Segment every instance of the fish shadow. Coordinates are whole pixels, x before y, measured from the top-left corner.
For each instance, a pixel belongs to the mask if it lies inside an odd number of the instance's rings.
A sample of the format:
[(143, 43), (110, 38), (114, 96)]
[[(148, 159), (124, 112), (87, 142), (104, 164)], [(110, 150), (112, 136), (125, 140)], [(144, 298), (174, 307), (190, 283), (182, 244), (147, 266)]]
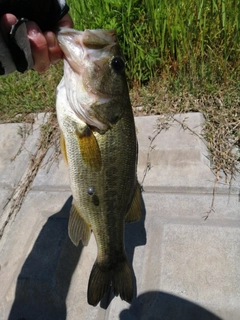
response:
[(65, 320), (67, 312), (66, 303), (66, 299), (70, 284), (72, 275), (77, 265), (83, 249), (81, 242), (78, 247), (73, 245), (69, 238), (67, 229), (69, 212), (71, 207), (72, 197), (69, 197), (60, 211), (48, 218), (22, 268), (17, 280), (17, 284), (14, 301), (9, 315), (8, 320), (28, 320), (32, 319), (37, 320), (49, 319), (54, 320)]
[[(125, 226), (125, 248), (128, 259), (129, 262), (132, 267), (133, 264), (134, 252), (136, 247), (145, 245), (147, 242), (147, 238), (145, 226), (146, 211), (144, 201), (142, 196), (141, 194), (142, 208), (142, 215), (140, 220), (132, 223), (127, 223)], [(135, 298), (137, 294), (137, 283), (135, 274), (133, 269), (132, 269), (134, 285), (135, 289)]]
[[(69, 290), (72, 276), (81, 256), (83, 247), (81, 241), (78, 247), (72, 244), (68, 236), (68, 219), (72, 201), (72, 197), (69, 197), (59, 212), (49, 217), (38, 236), (32, 249), (24, 263), (18, 277), (17, 282), (14, 301), (9, 315), (8, 320), (66, 320), (67, 314), (66, 298)], [(125, 241), (126, 251), (130, 265), (132, 265), (135, 247), (146, 244), (146, 234), (144, 226), (145, 214), (145, 207), (140, 221), (129, 224), (126, 224), (125, 233)], [(113, 293), (109, 289), (109, 293), (101, 300), (100, 307), (106, 309), (114, 297)], [(136, 288), (136, 279), (133, 271), (134, 284)]]
[[(135, 222), (125, 224), (125, 249), (130, 266), (132, 267), (133, 264), (134, 252), (136, 247), (145, 245), (147, 242), (147, 238), (146, 231), (144, 223), (145, 223), (146, 211), (146, 210), (143, 198), (141, 193), (142, 210), (142, 214), (141, 219)], [(104, 309), (107, 309), (109, 305), (114, 298), (115, 297), (111, 289), (111, 287), (102, 299), (100, 303), (100, 307)], [(135, 298), (137, 295), (137, 283), (136, 278), (133, 267), (132, 272), (134, 288), (135, 289), (134, 296)]]
[(207, 320), (223, 320), (211, 312), (200, 306), (183, 298), (165, 292), (159, 291), (150, 291), (140, 295), (135, 299), (133, 301), (129, 309), (125, 309), (120, 313), (119, 318), (121, 320), (140, 320), (144, 319), (153, 320)]

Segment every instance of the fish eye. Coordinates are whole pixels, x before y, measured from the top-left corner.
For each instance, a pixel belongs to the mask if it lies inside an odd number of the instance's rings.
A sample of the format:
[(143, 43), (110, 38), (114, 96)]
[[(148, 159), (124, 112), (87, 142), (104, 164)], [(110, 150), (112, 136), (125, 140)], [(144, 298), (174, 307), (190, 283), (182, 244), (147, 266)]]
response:
[(116, 71), (122, 71), (124, 68), (124, 62), (121, 58), (117, 57), (116, 57), (112, 59), (111, 64), (112, 68)]

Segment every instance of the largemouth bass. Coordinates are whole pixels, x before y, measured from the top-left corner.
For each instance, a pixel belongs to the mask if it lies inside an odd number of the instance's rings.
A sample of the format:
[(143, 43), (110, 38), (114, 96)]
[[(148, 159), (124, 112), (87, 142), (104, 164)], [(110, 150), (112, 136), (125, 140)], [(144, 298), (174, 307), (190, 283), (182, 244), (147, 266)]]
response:
[(83, 245), (87, 245), (92, 231), (95, 237), (98, 251), (97, 258), (91, 272), (88, 285), (88, 303), (95, 307), (111, 286), (115, 295), (119, 295), (124, 300), (131, 302), (134, 292), (131, 268), (127, 260), (124, 243), (124, 223), (139, 220), (142, 211), (140, 189), (136, 176), (137, 148), (137, 142), (134, 121), (124, 69), (124, 60), (114, 30), (92, 30), (78, 31), (62, 27), (58, 34), (58, 41), (64, 53), (64, 76), (57, 88), (57, 116), (62, 135), (61, 142), (62, 152), (69, 167), (70, 181), (73, 199), (68, 228), (70, 238), (76, 246), (81, 239)]

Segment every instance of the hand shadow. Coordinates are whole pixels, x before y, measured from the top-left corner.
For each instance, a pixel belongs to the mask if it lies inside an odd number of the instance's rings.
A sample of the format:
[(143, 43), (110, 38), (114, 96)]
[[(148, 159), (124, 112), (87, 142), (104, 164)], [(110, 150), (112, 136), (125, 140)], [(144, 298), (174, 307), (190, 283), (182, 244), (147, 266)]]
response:
[(36, 241), (32, 250), (28, 256), (24, 264), (18, 277), (15, 298), (8, 320), (18, 320), (31, 319), (38, 320), (42, 319), (47, 320), (66, 320), (66, 299), (70, 284), (72, 275), (79, 260), (82, 250), (81, 242), (78, 247), (74, 246), (70, 240), (67, 233), (68, 217), (71, 205), (72, 198), (70, 197), (59, 212), (49, 217), (46, 223), (43, 227)]
[(185, 299), (165, 292), (159, 291), (154, 291), (150, 292), (147, 292), (137, 297), (132, 303), (129, 309), (126, 309), (121, 312), (119, 319), (122, 320), (141, 320), (145, 319), (150, 320), (220, 320), (222, 319), (210, 312), (204, 308), (196, 304)]

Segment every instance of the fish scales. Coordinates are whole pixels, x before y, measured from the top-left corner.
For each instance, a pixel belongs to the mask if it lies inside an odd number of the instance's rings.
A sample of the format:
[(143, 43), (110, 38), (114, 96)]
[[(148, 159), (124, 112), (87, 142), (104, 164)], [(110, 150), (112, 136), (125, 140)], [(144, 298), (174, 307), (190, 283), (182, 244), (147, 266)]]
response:
[[(59, 124), (63, 135), (62, 148), (69, 167), (71, 189), (73, 194), (73, 205), (70, 213), (69, 228), (69, 236), (76, 245), (81, 240), (86, 246), (90, 236), (90, 230), (92, 230), (96, 240), (98, 251), (97, 258), (90, 275), (88, 289), (88, 303), (96, 306), (111, 285), (115, 295), (119, 295), (123, 299), (130, 302), (133, 296), (133, 287), (132, 272), (127, 260), (124, 245), (124, 228), (125, 222), (134, 221), (140, 218), (142, 210), (141, 206), (140, 191), (136, 175), (137, 142), (133, 115), (129, 97), (127, 85), (123, 69), (122, 56), (113, 31), (89, 30), (82, 32), (64, 28), (58, 34), (59, 43), (65, 55), (64, 68), (64, 76), (57, 89), (57, 112)], [(80, 46), (80, 59), (87, 60), (86, 65), (82, 64), (77, 72), (76, 70), (77, 60), (71, 50), (69, 40), (69, 36), (76, 46)], [(79, 102), (75, 91), (78, 89), (84, 91)], [(94, 54), (94, 47), (96, 52), (97, 59), (91, 64), (90, 56)], [(104, 75), (99, 76), (100, 72), (109, 74), (106, 79)], [(85, 103), (85, 109), (82, 110), (81, 100)], [(99, 37), (105, 40), (97, 44)], [(78, 79), (79, 85), (75, 84), (73, 79)], [(84, 50), (88, 50), (88, 54), (83, 56)], [(114, 82), (107, 85), (105, 80)], [(95, 39), (92, 45), (91, 35)], [(91, 47), (90, 51), (86, 47)]]
[[(115, 232), (116, 227), (123, 229), (124, 217), (134, 192), (133, 185), (127, 181), (135, 180), (135, 163), (131, 160), (136, 158), (136, 150), (135, 133), (131, 129), (130, 122), (128, 125), (130, 129), (126, 130), (127, 124), (131, 118), (131, 114), (126, 116), (126, 121), (124, 118), (119, 121), (114, 128), (102, 135), (95, 133), (95, 136), (98, 142), (102, 159), (102, 169), (98, 172), (93, 171), (82, 162), (77, 136), (74, 142), (71, 132), (75, 129), (74, 122), (66, 121), (66, 128), (74, 127), (66, 138), (66, 143), (69, 165), (74, 170), (70, 170), (71, 184), (73, 193), (73, 197), (80, 207), (84, 207), (84, 211), (81, 211), (82, 215), (91, 226), (97, 241), (101, 247), (105, 252), (99, 252), (100, 255), (107, 255), (106, 250), (110, 250), (114, 251), (113, 248), (105, 245), (112, 241), (112, 245), (120, 245), (123, 249), (123, 231)], [(97, 209), (92, 201), (92, 197), (87, 192), (89, 186), (93, 187), (97, 196), (101, 200)], [(123, 214), (115, 215), (111, 213), (116, 211)], [(79, 190), (78, 186), (81, 181), (82, 186)], [(122, 139), (122, 132), (124, 132), (124, 139)], [(116, 241), (118, 236), (122, 238)], [(124, 159), (121, 158), (124, 153)]]

